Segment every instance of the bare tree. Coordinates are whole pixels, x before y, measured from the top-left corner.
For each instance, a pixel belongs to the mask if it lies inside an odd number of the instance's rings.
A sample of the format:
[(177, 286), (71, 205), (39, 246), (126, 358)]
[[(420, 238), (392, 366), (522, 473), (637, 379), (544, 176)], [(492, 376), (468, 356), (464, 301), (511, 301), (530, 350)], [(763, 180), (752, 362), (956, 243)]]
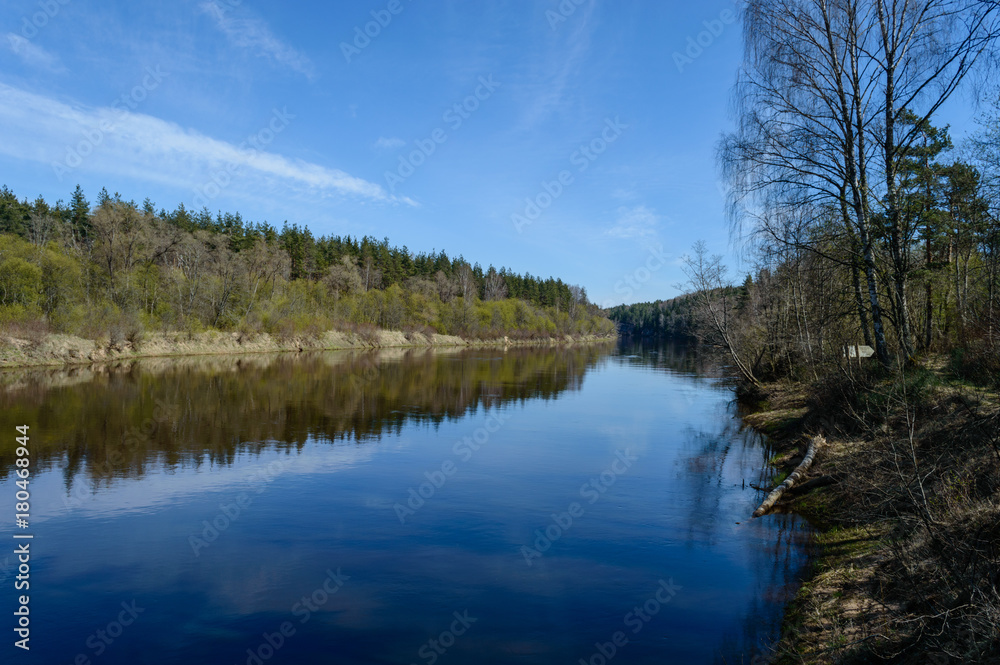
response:
[[(908, 254), (913, 231), (907, 229), (902, 211), (900, 176), (901, 164), (910, 151), (923, 136), (922, 128), (958, 87), (984, 54), (991, 49), (1000, 31), (996, 2), (941, 0), (919, 2), (880, 0), (874, 4), (878, 21), (877, 48), (871, 54), (883, 98), (884, 125), (874, 138), (881, 138), (886, 213), (889, 229), (889, 251), (892, 263), (897, 323), (903, 352), (910, 358), (914, 352), (906, 286), (909, 275)], [(905, 113), (917, 108), (921, 109), (916, 122), (903, 123)]]
[(503, 275), (497, 272), (493, 266), (490, 266), (485, 277), (485, 300), (489, 301), (502, 300), (506, 298), (508, 290)]
[(439, 296), (443, 302), (449, 302), (455, 298), (458, 292), (458, 287), (454, 280), (448, 278), (443, 271), (439, 270), (434, 274), (434, 280), (437, 290)]
[(471, 268), (468, 263), (461, 263), (455, 273), (459, 291), (463, 298), (467, 300), (473, 297), (477, 292), (477, 288), (475, 280), (475, 276)]
[(59, 221), (50, 214), (44, 213), (32, 212), (29, 216), (28, 224), (29, 240), (35, 247), (41, 249), (51, 240), (56, 239), (59, 231)]
[(243, 314), (245, 318), (249, 315), (260, 298), (263, 290), (268, 288), (272, 294), (279, 277), (288, 278), (291, 268), (291, 260), (287, 253), (278, 246), (267, 243), (263, 238), (257, 238), (253, 246), (241, 252), (238, 257), (240, 264), (240, 274), (243, 282), (244, 300)]
[(569, 315), (574, 318), (579, 307), (585, 307), (588, 303), (588, 297), (585, 287), (577, 285), (571, 285), (568, 287), (571, 295)]
[(173, 267), (181, 273), (175, 280), (177, 299), (181, 317), (187, 315), (194, 314), (200, 302), (202, 288), (205, 281), (205, 274), (208, 269), (208, 249), (205, 239), (207, 232), (201, 231), (191, 235), (186, 235), (171, 254)]
[(104, 203), (92, 217), (92, 230), (94, 238), (93, 258), (103, 271), (109, 299), (116, 304), (123, 305), (129, 284), (132, 269), (141, 261), (146, 259), (150, 243), (148, 224), (144, 223), (143, 215), (131, 205), (112, 200)]
[[(748, 0), (745, 11), (745, 61), (735, 92), (739, 129), (723, 138), (719, 153), (723, 174), (730, 183), (729, 212), (737, 228), (745, 225), (781, 240), (780, 228), (769, 227), (766, 210), (784, 206), (813, 210), (811, 217), (818, 225), (830, 209), (842, 212), (844, 242), (865, 274), (868, 308), (859, 308), (859, 315), (870, 316), (874, 343), (880, 362), (890, 364), (880, 289), (879, 222), (884, 219), (888, 228), (889, 275), (892, 282), (894, 316), (903, 352), (909, 357), (912, 347), (906, 292), (908, 246), (899, 213), (899, 166), (909, 149), (920, 137), (917, 127), (936, 113), (992, 46), (998, 33), (997, 3), (964, 0)], [(920, 122), (900, 131), (899, 118), (911, 110)]]
[(239, 260), (229, 247), (229, 238), (222, 234), (213, 234), (207, 237), (208, 257), (212, 280), (206, 292), (212, 311), (212, 325), (217, 326), (228, 317), (236, 296), (240, 279), (241, 266)]
[(362, 280), (365, 292), (370, 290), (379, 288), (382, 283), (382, 272), (375, 267), (375, 260), (370, 254), (366, 254), (363, 259), (360, 267)]
[(362, 276), (358, 269), (355, 259), (349, 255), (343, 255), (339, 263), (335, 263), (329, 267), (325, 282), (338, 299), (341, 295), (348, 295), (361, 292), (365, 290)]
[(744, 360), (738, 338), (738, 325), (735, 314), (735, 290), (728, 277), (728, 271), (719, 255), (709, 256), (704, 241), (698, 241), (693, 248), (694, 256), (685, 256), (683, 270), (689, 281), (688, 288), (696, 302), (695, 315), (699, 324), (696, 329), (708, 331), (704, 341), (724, 349), (732, 358), (735, 368), (743, 379), (754, 386), (761, 386), (750, 365)]

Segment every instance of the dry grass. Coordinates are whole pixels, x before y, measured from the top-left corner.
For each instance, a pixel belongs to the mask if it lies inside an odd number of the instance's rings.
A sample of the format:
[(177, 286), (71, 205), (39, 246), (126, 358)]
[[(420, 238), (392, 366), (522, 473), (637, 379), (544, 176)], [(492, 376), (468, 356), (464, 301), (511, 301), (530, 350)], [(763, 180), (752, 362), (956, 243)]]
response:
[[(939, 365), (935, 373), (920, 369), (904, 377), (856, 377), (821, 384), (807, 414), (798, 421), (800, 430), (818, 426), (842, 434), (819, 453), (811, 474), (830, 474), (840, 482), (797, 499), (795, 507), (824, 528), (814, 574), (790, 609), (777, 660), (782, 663), (1000, 663), (1000, 642), (996, 628), (1000, 623), (1000, 415), (995, 394), (943, 374)], [(772, 409), (767, 422), (780, 422), (782, 409)], [(784, 456), (775, 456), (785, 465), (794, 461), (786, 448)]]

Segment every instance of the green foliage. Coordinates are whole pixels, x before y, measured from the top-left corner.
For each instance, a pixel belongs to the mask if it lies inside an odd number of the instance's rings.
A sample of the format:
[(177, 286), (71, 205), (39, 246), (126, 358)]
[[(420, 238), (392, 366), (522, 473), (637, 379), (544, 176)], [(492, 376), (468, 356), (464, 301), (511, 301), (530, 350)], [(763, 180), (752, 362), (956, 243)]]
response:
[(0, 305), (0, 326), (5, 326), (26, 321), (32, 317), (33, 313), (23, 305), (18, 304), (12, 305)]
[(40, 253), (31, 244), (19, 238), (8, 236), (0, 236), (0, 306), (21, 306), (27, 311), (34, 311), (42, 298), (43, 288), (43, 268), (39, 265)]
[(14, 305), (21, 305), (29, 309), (37, 305), (42, 288), (42, 272), (41, 268), (18, 257), (9, 257), (0, 262), (0, 304), (7, 306)]
[(42, 278), (41, 293), (41, 306), (46, 315), (50, 315), (82, 299), (83, 295), (82, 285), (84, 273), (79, 262), (61, 252), (57, 246), (51, 244), (44, 252), (41, 261)]
[(543, 279), (451, 258), (444, 251), (420, 254), (368, 237), (314, 237), (308, 228), (286, 223), (280, 232), (268, 224), (247, 222), (238, 214), (187, 211), (182, 204), (174, 212), (156, 212), (148, 198), (141, 208), (102, 189), (93, 212), (81, 188), (76, 187), (68, 207), (19, 201), (7, 187), (0, 190), (0, 326), (39, 320), (54, 331), (107, 340), (108, 344), (139, 344), (148, 329), (194, 333), (210, 329), (238, 331), (248, 336), (265, 332), (284, 337), (321, 334), (324, 330), (339, 329), (370, 335), (376, 328), (432, 332), (481, 338), (528, 337), (575, 334), (613, 334), (614, 326), (586, 297), (585, 291), (553, 278)]

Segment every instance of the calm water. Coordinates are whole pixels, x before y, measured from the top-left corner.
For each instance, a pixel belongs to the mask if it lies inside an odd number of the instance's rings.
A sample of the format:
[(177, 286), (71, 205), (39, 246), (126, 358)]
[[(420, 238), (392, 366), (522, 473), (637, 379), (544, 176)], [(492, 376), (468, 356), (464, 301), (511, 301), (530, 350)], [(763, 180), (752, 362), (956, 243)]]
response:
[[(729, 391), (698, 372), (692, 360), (673, 347), (592, 347), (550, 350), (406, 351), (144, 362), (100, 371), (35, 371), (0, 375), (0, 504), (6, 512), (0, 537), (13, 544), (15, 425), (29, 424), (33, 454), (30, 655), (13, 647), (11, 611), (4, 611), (5, 661), (50, 664), (437, 663), (677, 663), (750, 662), (758, 647), (773, 640), (783, 606), (804, 563), (809, 528), (794, 515), (748, 520), (761, 495), (743, 484), (765, 482), (766, 444), (739, 426)], [(14, 610), (15, 559), (6, 545), (0, 553), (5, 606)]]

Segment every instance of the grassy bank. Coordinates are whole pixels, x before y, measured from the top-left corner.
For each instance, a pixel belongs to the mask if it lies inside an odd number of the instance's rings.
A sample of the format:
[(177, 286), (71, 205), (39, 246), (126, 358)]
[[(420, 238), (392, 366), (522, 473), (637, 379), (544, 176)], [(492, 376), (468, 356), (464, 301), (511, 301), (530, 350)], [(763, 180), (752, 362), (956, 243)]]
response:
[(334, 331), (305, 335), (273, 336), (267, 333), (254, 334), (213, 331), (194, 333), (185, 332), (148, 334), (140, 337), (114, 339), (109, 337), (93, 340), (69, 335), (45, 334), (32, 337), (0, 337), (0, 367), (54, 366), (87, 364), (147, 357), (160, 357), (292, 352), (314, 350), (419, 347), (509, 346), (545, 345), (613, 341), (614, 337), (590, 335), (571, 335), (512, 340), (505, 337), (485, 339), (468, 339), (456, 336), (427, 333), (391, 331), (365, 328), (354, 331)]
[(788, 610), (773, 662), (782, 664), (817, 663), (1000, 663), (1000, 503), (1000, 413), (996, 390), (959, 379), (940, 358), (902, 375), (888, 375), (876, 369), (848, 371), (813, 383), (768, 384), (748, 401), (746, 423), (774, 437), (779, 452), (771, 462), (786, 473), (800, 462), (806, 436), (822, 432), (827, 440), (799, 491), (791, 490), (777, 508), (799, 512), (819, 528), (818, 551), (810, 575)]

